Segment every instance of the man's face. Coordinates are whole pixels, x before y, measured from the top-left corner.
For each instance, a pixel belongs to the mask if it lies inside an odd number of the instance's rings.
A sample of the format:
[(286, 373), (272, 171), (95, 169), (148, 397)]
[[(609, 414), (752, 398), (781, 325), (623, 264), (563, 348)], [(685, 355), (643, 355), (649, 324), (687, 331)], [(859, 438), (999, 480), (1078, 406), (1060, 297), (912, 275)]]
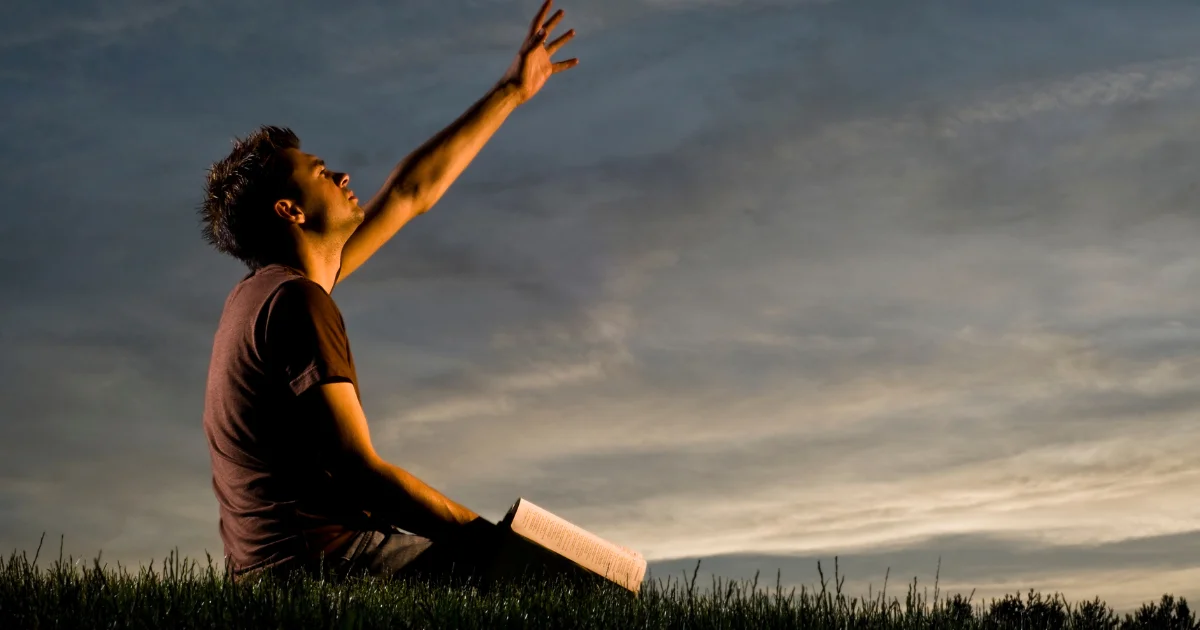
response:
[(326, 167), (324, 161), (319, 158), (296, 149), (288, 149), (289, 157), (294, 166), (293, 177), (300, 192), (298, 204), (304, 213), (308, 229), (323, 232), (342, 234), (348, 236), (363, 220), (365, 214), (352, 190), (348, 186), (350, 178), (346, 173), (332, 171)]

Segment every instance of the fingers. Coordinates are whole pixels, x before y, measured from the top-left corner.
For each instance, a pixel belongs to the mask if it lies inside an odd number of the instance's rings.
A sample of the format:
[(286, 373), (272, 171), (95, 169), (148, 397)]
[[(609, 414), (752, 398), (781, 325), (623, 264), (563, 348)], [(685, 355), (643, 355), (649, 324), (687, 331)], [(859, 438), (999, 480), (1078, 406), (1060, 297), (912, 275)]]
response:
[(571, 29), (560, 37), (546, 45), (547, 53), (552, 56), (553, 54), (574, 37), (575, 33), (574, 29)]
[[(548, 55), (552, 55), (568, 42), (575, 36), (574, 28), (546, 45), (550, 33), (564, 18), (565, 12), (560, 9), (547, 19), (547, 15), (552, 7), (553, 0), (545, 0), (537, 15), (531, 23), (529, 39), (530, 46), (528, 50), (545, 45)], [(560, 62), (551, 64), (551, 72), (556, 73), (574, 67), (579, 63), (577, 57)]]
[(575, 67), (580, 61), (576, 58), (572, 58), (564, 61), (553, 63), (551, 67), (551, 74), (555, 73)]
[(538, 30), (541, 24), (544, 22), (552, 4), (553, 0), (546, 0), (538, 13), (531, 22), (530, 31), (531, 38)]
[(542, 29), (548, 33), (554, 29), (562, 20), (565, 14), (564, 10), (560, 9), (543, 24)]
[(555, 40), (546, 45), (547, 53), (552, 56), (564, 45), (574, 37), (575, 33), (574, 28)]

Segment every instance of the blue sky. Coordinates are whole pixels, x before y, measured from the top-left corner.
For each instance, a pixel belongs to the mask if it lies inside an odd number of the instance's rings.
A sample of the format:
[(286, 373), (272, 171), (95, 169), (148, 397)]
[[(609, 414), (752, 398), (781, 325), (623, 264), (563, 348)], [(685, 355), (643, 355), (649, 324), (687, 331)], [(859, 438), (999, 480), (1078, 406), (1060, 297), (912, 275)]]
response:
[[(434, 210), (417, 219), (333, 294), (346, 318), (375, 445), (383, 456), (493, 520), (521, 495), (607, 538), (643, 551), (657, 577), (700, 566), (732, 578), (781, 572), (784, 584), (816, 584), (817, 568), (840, 556), (850, 596), (917, 579), (930, 585), (940, 556), (940, 590), (987, 598), (1036, 589), (1077, 601), (1098, 596), (1123, 611), (1168, 592), (1197, 599), (1200, 465), (1200, 256), (1195, 174), (1199, 165), (1200, 7), (1181, 1), (689, 0), (560, 1), (578, 37), (561, 54), (582, 60), (518, 110)], [(225, 296), (244, 272), (202, 242), (196, 216), (206, 167), (259, 124), (289, 125), (365, 198), (405, 154), (463, 112), (510, 63), (536, 1), (366, 2), (21, 2), (0, 29), (0, 185), (8, 204), (0, 224), (1, 292), (0, 549), (32, 552), (43, 532), (70, 555), (137, 566), (174, 550), (194, 559), (221, 552), (200, 415), (210, 346)]]

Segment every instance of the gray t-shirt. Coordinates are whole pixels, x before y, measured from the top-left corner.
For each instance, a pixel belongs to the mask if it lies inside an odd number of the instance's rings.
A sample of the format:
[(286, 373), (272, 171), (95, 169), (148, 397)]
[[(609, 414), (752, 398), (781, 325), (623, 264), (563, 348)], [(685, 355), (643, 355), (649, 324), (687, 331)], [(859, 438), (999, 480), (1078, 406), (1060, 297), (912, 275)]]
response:
[(348, 380), (358, 390), (354, 363), (340, 310), (324, 289), (293, 268), (271, 264), (246, 276), (229, 294), (215, 337), (207, 382), (203, 422), (211, 456), (213, 488), (219, 505), (219, 528), (225, 555), (235, 576), (247, 571), (314, 559), (321, 552), (329, 553), (354, 531), (375, 529), (352, 485), (331, 475), (324, 464), (333, 427), (319, 426), (307, 414), (302, 395), (316, 384)]

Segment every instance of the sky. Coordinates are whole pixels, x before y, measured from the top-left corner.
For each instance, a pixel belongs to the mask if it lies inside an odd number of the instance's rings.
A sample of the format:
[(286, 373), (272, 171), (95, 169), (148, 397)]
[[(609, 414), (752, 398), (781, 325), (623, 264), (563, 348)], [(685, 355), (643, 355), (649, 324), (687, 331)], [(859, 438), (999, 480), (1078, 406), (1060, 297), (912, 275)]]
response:
[[(652, 578), (713, 575), (814, 589), (837, 561), (850, 597), (886, 591), (903, 599), (907, 582), (984, 601), (1034, 589), (1075, 603), (1099, 597), (1121, 613), (1169, 593), (1200, 600), (1200, 265), (1196, 173), (1200, 168), (1200, 5), (1182, 0), (902, 0), (559, 0), (578, 36), (556, 57), (581, 59), (515, 112), (434, 210), (416, 219), (332, 294), (346, 319), (374, 444), (381, 455), (493, 521), (520, 496), (647, 557)], [(367, 199), (397, 162), (481, 97), (508, 66), (539, 3), (534, 0), (344, 1), (128, 0), (105, 2), (18, 0), (0, 29), (0, 293), (0, 402), (0, 551), (47, 555), (147, 567), (173, 551), (201, 562), (222, 552), (201, 415), (209, 352), (225, 297), (245, 271), (202, 241), (197, 213), (207, 167), (260, 124), (286, 125)]]

